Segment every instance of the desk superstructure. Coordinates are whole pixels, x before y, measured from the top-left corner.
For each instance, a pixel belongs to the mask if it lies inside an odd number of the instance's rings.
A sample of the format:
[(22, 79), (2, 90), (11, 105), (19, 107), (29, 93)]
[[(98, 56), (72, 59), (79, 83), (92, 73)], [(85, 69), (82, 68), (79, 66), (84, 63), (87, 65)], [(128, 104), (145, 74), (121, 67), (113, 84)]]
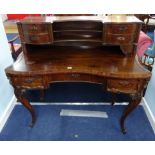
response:
[(116, 16), (105, 17), (91, 16), (65, 16), (61, 17), (55, 16), (57, 17), (29, 17), (17, 23), (23, 49), (23, 53), (13, 65), (6, 68), (6, 74), (10, 81), (14, 89), (15, 94), (18, 100), (30, 111), (32, 118), (32, 126), (35, 122), (36, 118), (34, 109), (24, 95), (24, 92), (29, 89), (47, 89), (51, 83), (58, 82), (83, 82), (98, 83), (102, 85), (105, 90), (114, 93), (122, 93), (129, 94), (132, 99), (124, 111), (120, 120), (120, 124), (122, 132), (125, 133), (124, 122), (129, 113), (133, 111), (141, 101), (143, 91), (152, 74), (142, 67), (136, 59), (136, 48), (142, 22), (133, 16), (126, 17)]

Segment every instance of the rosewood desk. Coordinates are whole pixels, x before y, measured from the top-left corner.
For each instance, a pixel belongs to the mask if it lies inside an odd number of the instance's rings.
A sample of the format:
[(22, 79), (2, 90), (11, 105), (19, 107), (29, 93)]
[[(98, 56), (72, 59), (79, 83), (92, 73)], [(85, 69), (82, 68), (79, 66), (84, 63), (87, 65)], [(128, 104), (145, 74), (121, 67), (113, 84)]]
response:
[[(35, 112), (32, 106), (24, 94), (26, 90), (33, 89), (47, 89), (51, 83), (58, 82), (81, 82), (98, 83), (103, 85), (104, 90), (114, 93), (124, 93), (130, 95), (132, 99), (124, 111), (120, 119), (121, 132), (126, 133), (124, 122), (126, 118), (139, 104), (141, 100), (143, 91), (149, 80), (151, 75), (149, 71), (143, 68), (136, 58), (135, 53), (136, 49), (137, 37), (139, 33), (141, 23), (138, 20), (137, 23), (124, 19), (117, 21), (113, 19), (110, 23), (104, 25), (104, 22), (99, 20), (94, 20), (95, 16), (90, 19), (90, 17), (84, 18), (80, 20), (76, 17), (59, 19), (57, 22), (48, 23), (41, 17), (36, 19), (32, 18), (26, 19), (18, 24), (19, 31), (22, 43), (23, 53), (14, 64), (6, 68), (5, 72), (10, 81), (11, 85), (13, 86), (16, 97), (29, 111), (32, 117), (32, 127), (36, 120)], [(107, 30), (104, 33), (102, 29)], [(121, 47), (128, 47), (122, 49)]]

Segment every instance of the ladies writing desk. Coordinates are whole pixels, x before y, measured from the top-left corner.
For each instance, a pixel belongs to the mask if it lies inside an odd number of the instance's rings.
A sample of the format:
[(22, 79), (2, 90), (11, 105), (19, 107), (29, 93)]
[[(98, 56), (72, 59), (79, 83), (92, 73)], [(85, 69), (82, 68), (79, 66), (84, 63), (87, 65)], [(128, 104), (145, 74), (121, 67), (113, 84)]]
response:
[(23, 53), (14, 64), (6, 68), (5, 72), (10, 81), (11, 85), (13, 86), (16, 97), (29, 111), (32, 117), (32, 124), (33, 126), (36, 120), (35, 112), (29, 101), (25, 98), (24, 91), (31, 89), (47, 89), (51, 83), (58, 82), (81, 82), (98, 83), (103, 85), (104, 90), (114, 93), (124, 93), (131, 96), (131, 100), (124, 111), (120, 119), (121, 132), (126, 133), (124, 122), (129, 113), (133, 111), (141, 101), (143, 91), (150, 78), (151, 73), (140, 65), (136, 58), (136, 48), (142, 22), (133, 16), (126, 17), (114, 16), (107, 17), (87, 16), (65, 16), (61, 17), (57, 16), (58, 17), (29, 17), (17, 23), (19, 33), (22, 45)]

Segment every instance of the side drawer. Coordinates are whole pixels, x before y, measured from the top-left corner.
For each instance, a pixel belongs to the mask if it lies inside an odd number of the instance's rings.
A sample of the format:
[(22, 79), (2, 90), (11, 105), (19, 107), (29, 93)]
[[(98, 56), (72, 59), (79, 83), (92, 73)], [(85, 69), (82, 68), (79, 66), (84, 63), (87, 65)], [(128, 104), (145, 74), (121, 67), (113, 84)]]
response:
[(21, 86), (19, 87), (28, 88), (43, 88), (44, 87), (43, 83), (43, 79), (40, 77), (14, 77), (12, 80), (13, 85), (16, 87)]
[(106, 34), (105, 38), (105, 42), (111, 44), (130, 44), (134, 42), (135, 40), (134, 36), (132, 35), (118, 35)]
[(110, 79), (108, 80), (107, 81), (107, 90), (113, 92), (119, 92), (128, 93), (132, 93), (137, 92), (138, 88), (138, 81), (136, 80), (125, 80), (121, 79), (123, 80), (117, 79)]
[(105, 31), (106, 33), (115, 34), (134, 34), (137, 28), (137, 24), (109, 24), (105, 25)]

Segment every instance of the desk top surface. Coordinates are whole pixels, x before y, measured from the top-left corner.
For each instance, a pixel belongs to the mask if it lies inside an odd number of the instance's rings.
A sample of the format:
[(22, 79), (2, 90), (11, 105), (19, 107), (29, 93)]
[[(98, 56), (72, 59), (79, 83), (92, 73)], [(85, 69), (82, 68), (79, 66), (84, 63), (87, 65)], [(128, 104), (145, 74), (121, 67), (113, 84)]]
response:
[(28, 60), (27, 62), (22, 54), (17, 61), (11, 66), (6, 69), (7, 74), (20, 75), (43, 75), (48, 74), (71, 73), (80, 73), (89, 74), (107, 77), (131, 78), (148, 78), (152, 75), (148, 70), (144, 69), (139, 63), (136, 57), (127, 57), (123, 55), (119, 47), (109, 47), (111, 46), (87, 49), (75, 47), (63, 47), (59, 46), (49, 47), (43, 47), (33, 46), (28, 56)]

